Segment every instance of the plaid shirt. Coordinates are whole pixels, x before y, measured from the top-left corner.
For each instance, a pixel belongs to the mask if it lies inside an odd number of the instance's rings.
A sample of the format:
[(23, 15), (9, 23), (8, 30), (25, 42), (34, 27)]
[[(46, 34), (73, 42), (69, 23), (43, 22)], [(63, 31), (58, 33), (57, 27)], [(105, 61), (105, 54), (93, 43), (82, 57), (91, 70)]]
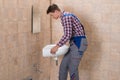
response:
[[(61, 22), (64, 30), (64, 35), (62, 36), (61, 40), (57, 43), (58, 46), (60, 46), (60, 47), (63, 46), (66, 42), (69, 41), (72, 37), (74, 37), (74, 36), (85, 36), (85, 32), (84, 32), (84, 29), (78, 18), (73, 14), (72, 13), (66, 12), (63, 11), (62, 15), (61, 15)], [(72, 14), (72, 15), (71, 14)], [(66, 15), (66, 16), (65, 16)], [(73, 16), (72, 15), (73, 15)]]

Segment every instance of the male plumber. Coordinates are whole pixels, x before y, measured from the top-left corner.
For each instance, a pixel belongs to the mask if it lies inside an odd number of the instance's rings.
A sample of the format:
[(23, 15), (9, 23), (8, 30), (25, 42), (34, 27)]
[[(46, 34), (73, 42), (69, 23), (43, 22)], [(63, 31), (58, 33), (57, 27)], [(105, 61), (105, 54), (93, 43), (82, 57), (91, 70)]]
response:
[(59, 72), (59, 80), (67, 80), (68, 71), (70, 74), (70, 80), (79, 80), (79, 74), (78, 67), (82, 57), (87, 48), (87, 40), (85, 34), (84, 28), (80, 21), (78, 17), (77, 17), (73, 14), (69, 12), (63, 11), (61, 11), (59, 7), (55, 4), (53, 4), (49, 6), (47, 10), (47, 14), (48, 14), (54, 19), (59, 19), (59, 18), (61, 19), (61, 23), (63, 27), (64, 33), (64, 34), (58, 43), (51, 49), (51, 53), (54, 54), (55, 54), (59, 47), (63, 46), (64, 45), (68, 42), (69, 42), (70, 46), (69, 50), (64, 56), (60, 65)]

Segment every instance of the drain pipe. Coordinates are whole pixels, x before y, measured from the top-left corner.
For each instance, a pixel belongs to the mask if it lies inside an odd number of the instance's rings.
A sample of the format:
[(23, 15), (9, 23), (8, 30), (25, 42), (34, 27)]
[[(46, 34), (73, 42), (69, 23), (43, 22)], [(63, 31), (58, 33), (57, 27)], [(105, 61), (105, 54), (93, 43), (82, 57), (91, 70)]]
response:
[[(52, 34), (52, 17), (50, 15), (50, 43), (51, 45), (53, 40), (52, 37), (53, 37)], [(50, 6), (52, 4), (52, 0), (50, 0)]]
[[(52, 17), (50, 15), (50, 44), (53, 44), (53, 40), (52, 29)], [(57, 55), (54, 59), (56, 62), (56, 66), (58, 66), (58, 59)], [(50, 0), (50, 6), (52, 4), (52, 0)], [(50, 59), (50, 63), (51, 65), (51, 61)]]

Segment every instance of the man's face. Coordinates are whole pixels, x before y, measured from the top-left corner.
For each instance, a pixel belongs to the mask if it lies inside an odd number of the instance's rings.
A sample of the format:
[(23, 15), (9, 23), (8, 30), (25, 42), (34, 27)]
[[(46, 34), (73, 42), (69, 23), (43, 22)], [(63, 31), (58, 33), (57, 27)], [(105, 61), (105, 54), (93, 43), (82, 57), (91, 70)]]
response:
[(49, 13), (52, 18), (57, 19), (59, 18), (59, 13), (56, 9), (54, 12), (51, 12)]

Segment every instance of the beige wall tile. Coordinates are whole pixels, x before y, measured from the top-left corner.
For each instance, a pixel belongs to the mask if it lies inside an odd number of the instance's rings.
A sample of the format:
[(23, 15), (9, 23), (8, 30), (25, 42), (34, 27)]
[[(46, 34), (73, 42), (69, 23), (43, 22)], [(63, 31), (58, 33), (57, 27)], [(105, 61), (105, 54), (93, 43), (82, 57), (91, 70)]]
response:
[(13, 1), (7, 0), (2, 0), (3, 2), (3, 6), (7, 8), (13, 8), (17, 6), (17, 0), (11, 0)]
[(1, 80), (5, 79), (3, 80), (8, 80), (9, 79), (8, 76), (8, 71), (9, 73), (8, 68), (8, 64), (2, 64), (2, 66), (0, 68), (0, 78)]
[(31, 6), (27, 8), (17, 8), (18, 10), (18, 17), (17, 15), (18, 19), (18, 20), (22, 21), (27, 20), (31, 22)]
[(5, 47), (6, 49), (6, 37), (2, 35), (0, 35), (0, 50), (4, 49)]
[(4, 22), (3, 25), (3, 30), (2, 30), (4, 35), (10, 34), (8, 35), (13, 34), (14, 34), (18, 32), (18, 26), (16, 22)]
[(19, 46), (25, 45), (29, 45), (31, 39), (30, 34), (26, 32), (27, 33), (19, 33), (18, 36), (18, 42)]
[(3, 20), (4, 21), (17, 21), (18, 11), (17, 13), (17, 8), (2, 8)]
[(18, 7), (21, 8), (26, 8), (31, 6), (32, 2), (32, 0), (17, 0), (18, 2)]
[(3, 6), (3, 2), (4, 1), (0, 0), (0, 8), (4, 7)]
[(6, 37), (6, 48), (13, 48), (18, 47), (18, 39), (17, 35), (9, 35), (7, 36)]
[(20, 33), (27, 32), (31, 32), (31, 24), (27, 21), (22, 21), (18, 22), (18, 32)]

